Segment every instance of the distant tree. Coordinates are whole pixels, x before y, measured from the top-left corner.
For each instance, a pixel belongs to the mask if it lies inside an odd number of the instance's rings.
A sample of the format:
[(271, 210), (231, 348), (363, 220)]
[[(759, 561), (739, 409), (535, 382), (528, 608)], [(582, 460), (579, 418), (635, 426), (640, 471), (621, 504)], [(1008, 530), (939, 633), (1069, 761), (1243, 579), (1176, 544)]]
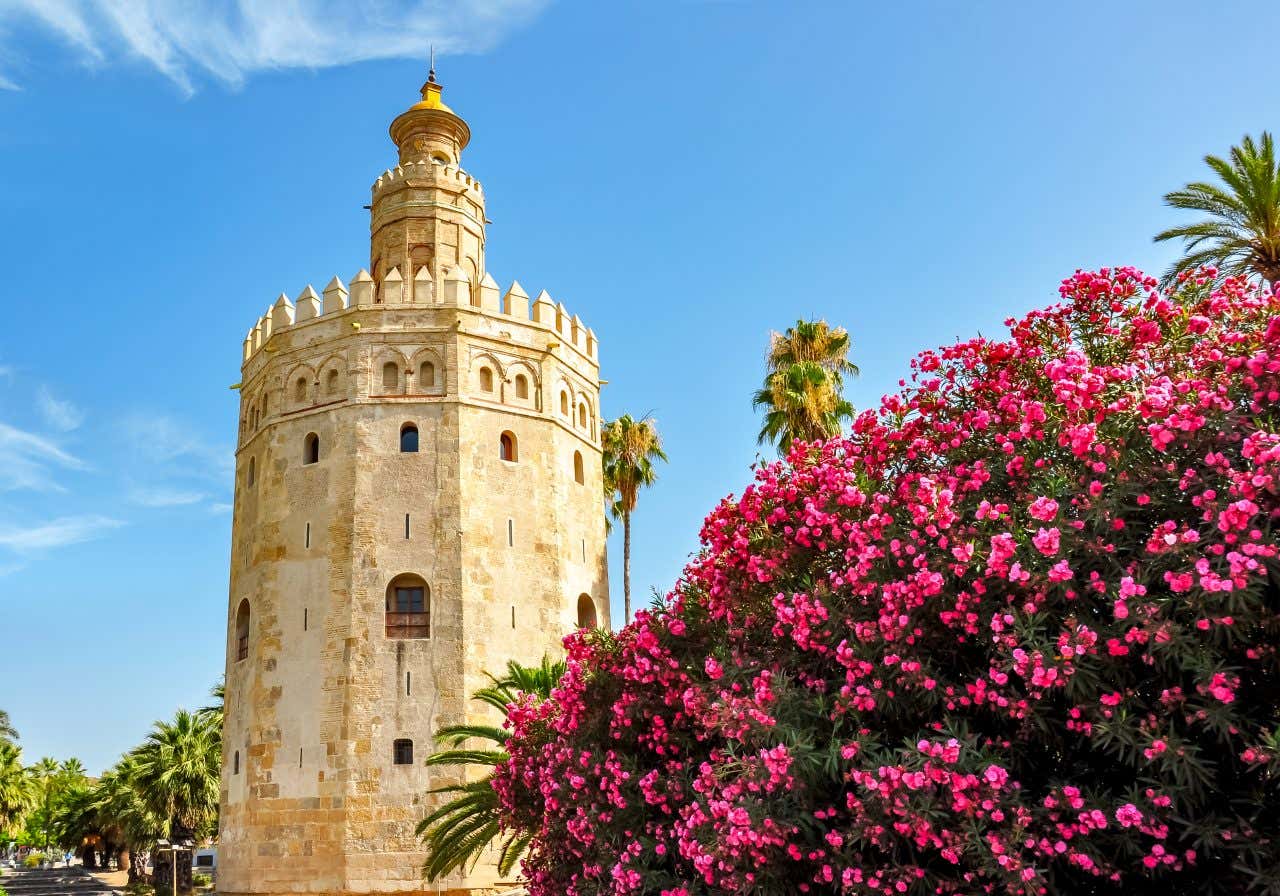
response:
[(753, 407), (766, 410), (758, 441), (774, 444), (784, 455), (794, 440), (815, 441), (839, 434), (842, 424), (853, 416), (853, 406), (844, 398), (845, 378), (857, 376), (860, 370), (848, 357), (851, 346), (849, 334), (844, 328), (833, 327), (824, 320), (799, 320), (783, 333), (772, 333), (766, 360), (766, 372), (763, 386), (753, 395)]
[(1221, 185), (1196, 181), (1165, 195), (1164, 202), (1171, 207), (1205, 213), (1209, 217), (1196, 223), (1169, 228), (1156, 235), (1155, 241), (1180, 240), (1184, 241), (1184, 253), (1164, 275), (1163, 285), (1172, 286), (1179, 276), (1207, 265), (1217, 267), (1219, 283), (1228, 276), (1247, 278), (1259, 277), (1271, 284), (1280, 283), (1280, 175), (1272, 135), (1264, 131), (1257, 143), (1246, 134), (1240, 146), (1231, 148), (1229, 161), (1209, 154), (1203, 160), (1221, 179)]
[(0, 708), (0, 741), (17, 742), (19, 738), (18, 732), (12, 723), (8, 712)]
[[(529, 837), (512, 834), (503, 835), (498, 822), (498, 797), (491, 785), (492, 767), (508, 758), (502, 747), (508, 736), (503, 728), (487, 725), (455, 725), (441, 728), (435, 739), (450, 748), (433, 753), (424, 763), (429, 766), (457, 768), (464, 777), (469, 767), (478, 766), (489, 771), (480, 779), (433, 789), (432, 794), (454, 794), (452, 798), (421, 821), (416, 831), (424, 841), (428, 853), (423, 870), (430, 882), (459, 870), (473, 868), (483, 853), (496, 840), (501, 839), (497, 864), (500, 875), (508, 875), (524, 851)], [(505, 676), (499, 679), (489, 674), (492, 684), (475, 692), (471, 698), (493, 707), (505, 715), (511, 705), (519, 703), (524, 695), (533, 695), (540, 700), (546, 699), (565, 672), (565, 662), (552, 662), (544, 656), (542, 663), (534, 668), (509, 661)], [(463, 746), (470, 740), (486, 741), (490, 746), (476, 748)]]
[(20, 748), (14, 744), (6, 741), (0, 741), (0, 833), (13, 830), (20, 824), (24, 815), (31, 807), (35, 800), (34, 781), (22, 764)]
[(655, 462), (667, 462), (655, 421), (650, 416), (637, 421), (627, 414), (605, 424), (602, 435), (605, 492), (613, 498), (608, 503), (610, 514), (623, 522), (624, 536), (623, 566), (624, 600), (624, 616), (626, 624), (631, 622), (631, 594), (630, 571), (631, 547), (631, 519), (637, 505), (639, 490), (653, 484), (657, 478)]
[(33, 833), (38, 833), (44, 849), (48, 853), (54, 828), (54, 811), (60, 783), (60, 767), (57, 761), (51, 757), (43, 757), (28, 769), (36, 796), (36, 805), (28, 826)]

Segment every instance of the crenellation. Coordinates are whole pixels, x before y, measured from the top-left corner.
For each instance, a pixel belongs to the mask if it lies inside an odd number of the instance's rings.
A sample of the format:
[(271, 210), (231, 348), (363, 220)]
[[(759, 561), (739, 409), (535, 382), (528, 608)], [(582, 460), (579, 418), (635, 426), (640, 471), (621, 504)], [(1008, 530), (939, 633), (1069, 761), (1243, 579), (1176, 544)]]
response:
[(375, 284), (368, 271), (362, 267), (350, 282), (350, 307), (365, 307), (374, 305), (374, 298)]
[(434, 291), (434, 279), (430, 271), (426, 266), (421, 266), (412, 280), (412, 301), (416, 304), (433, 304), (435, 299)]
[(341, 312), (347, 308), (349, 294), (346, 287), (338, 277), (335, 275), (323, 291), (323, 304), (322, 313), (326, 315)]
[(555, 325), (555, 305), (547, 291), (543, 289), (533, 302), (532, 320), (554, 329)]
[(385, 305), (396, 305), (404, 303), (405, 299), (403, 278), (398, 267), (393, 267), (384, 277), (379, 290), (381, 303)]
[(485, 273), (484, 278), (480, 280), (480, 311), (487, 311), (491, 314), (497, 314), (501, 310), (498, 299), (498, 282), (493, 278), (493, 274)]
[(295, 322), (300, 323), (318, 317), (321, 313), (321, 301), (319, 296), (309, 283), (294, 301), (295, 312)]
[(513, 282), (502, 298), (502, 310), (504, 314), (523, 320), (529, 320), (530, 311), (529, 304), (529, 297), (517, 280)]
[(468, 276), (464, 268), (459, 265), (452, 265), (445, 274), (444, 303), (449, 305), (464, 306), (470, 306), (470, 285)]

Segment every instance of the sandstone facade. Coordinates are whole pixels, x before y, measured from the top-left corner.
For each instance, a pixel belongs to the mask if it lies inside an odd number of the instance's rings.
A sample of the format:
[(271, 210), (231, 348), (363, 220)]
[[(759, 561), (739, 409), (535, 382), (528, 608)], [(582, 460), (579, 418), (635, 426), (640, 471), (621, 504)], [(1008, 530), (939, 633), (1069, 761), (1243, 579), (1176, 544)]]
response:
[(517, 282), (503, 293), (484, 267), (485, 207), (481, 185), (458, 166), (470, 133), (430, 79), (417, 103), (391, 125), (401, 164), (379, 177), (372, 190), (370, 270), (316, 292), (309, 286), (292, 302), (283, 295), (249, 332), (244, 344), (228, 622), (225, 727), (218, 888), (228, 894), (467, 892), (499, 886), (486, 862), (468, 877), (428, 886), (419, 875), (423, 854), (413, 829), (432, 803), (426, 791), (452, 780), (422, 764), (438, 727), (485, 716), (467, 696), (512, 659), (534, 664), (580, 624), (608, 625), (608, 592), (601, 476), (598, 349), (593, 331), (543, 292), (532, 304)]

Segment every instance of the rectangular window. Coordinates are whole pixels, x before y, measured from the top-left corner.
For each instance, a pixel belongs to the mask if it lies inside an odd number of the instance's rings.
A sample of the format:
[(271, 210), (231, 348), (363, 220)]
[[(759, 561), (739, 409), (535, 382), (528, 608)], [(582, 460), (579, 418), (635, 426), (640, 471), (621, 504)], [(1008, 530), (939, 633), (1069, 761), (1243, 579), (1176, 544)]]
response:
[(405, 539), (410, 539), (410, 515), (406, 512), (404, 522), (404, 535)]
[(393, 759), (395, 764), (400, 765), (409, 765), (413, 764), (413, 744), (411, 740), (405, 739), (398, 739), (393, 742)]
[(311, 525), (308, 521), (305, 528), (305, 548), (310, 548), (311, 536)]
[(301, 768), (303, 764), (303, 750), (300, 746), (299, 753), (299, 767)]
[(406, 671), (406, 695), (411, 695), (411, 672)]
[(512, 629), (515, 629), (516, 625), (515, 613), (515, 609), (514, 604), (511, 608), (511, 625)]
[(425, 612), (424, 589), (420, 587), (396, 587), (395, 592), (396, 607), (394, 612), (403, 613), (420, 613)]
[(585, 537), (582, 541), (582, 560), (585, 564), (587, 557), (586, 559), (585, 541)]
[(514, 528), (513, 519), (508, 519), (508, 538), (509, 546), (514, 546)]
[(308, 631), (308, 609), (304, 607), (304, 631)]

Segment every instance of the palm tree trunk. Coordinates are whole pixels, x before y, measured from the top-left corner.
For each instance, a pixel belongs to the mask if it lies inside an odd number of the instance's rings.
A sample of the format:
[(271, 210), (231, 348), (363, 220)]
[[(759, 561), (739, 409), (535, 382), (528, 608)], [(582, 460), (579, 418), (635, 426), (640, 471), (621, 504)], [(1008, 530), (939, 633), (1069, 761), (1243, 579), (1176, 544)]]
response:
[(624, 614), (625, 624), (629, 624), (631, 620), (631, 591), (630, 568), (631, 546), (631, 520), (629, 512), (623, 512), (624, 540), (623, 571), (624, 583)]
[(130, 852), (129, 857), (129, 884), (135, 884), (144, 883), (146, 878), (146, 871), (147, 855), (145, 851), (138, 849)]

